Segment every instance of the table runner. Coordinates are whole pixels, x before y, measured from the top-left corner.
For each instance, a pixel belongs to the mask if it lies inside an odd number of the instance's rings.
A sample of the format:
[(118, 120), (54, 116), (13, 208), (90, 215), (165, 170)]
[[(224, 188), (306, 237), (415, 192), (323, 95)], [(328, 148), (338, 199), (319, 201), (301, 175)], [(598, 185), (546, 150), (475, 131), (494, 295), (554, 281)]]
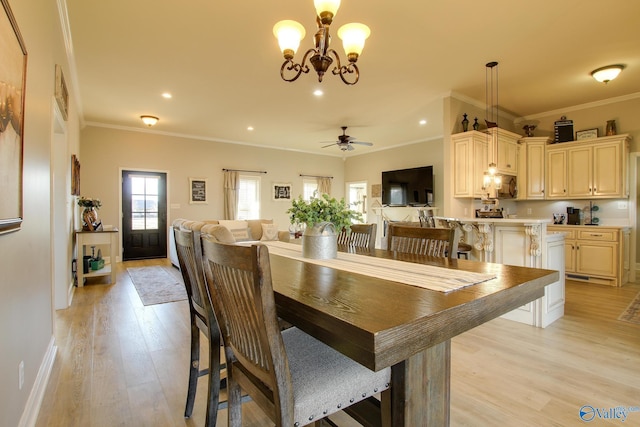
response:
[(373, 277), (400, 282), (406, 284), (446, 293), (458, 289), (495, 278), (496, 274), (470, 272), (396, 260), (372, 257), (371, 256), (339, 252), (336, 259), (311, 259), (302, 257), (302, 245), (275, 241), (262, 242), (267, 245), (270, 253), (310, 263)]

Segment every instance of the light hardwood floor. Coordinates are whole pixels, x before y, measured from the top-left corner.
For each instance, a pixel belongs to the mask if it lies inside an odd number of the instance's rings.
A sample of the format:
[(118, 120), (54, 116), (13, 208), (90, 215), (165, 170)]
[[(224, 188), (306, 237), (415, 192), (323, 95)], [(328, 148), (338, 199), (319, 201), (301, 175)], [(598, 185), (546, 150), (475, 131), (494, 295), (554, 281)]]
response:
[[(640, 289), (639, 283), (617, 288), (568, 282), (566, 315), (544, 330), (501, 319), (497, 319), (454, 338), (452, 346), (451, 426), (570, 426), (583, 424), (579, 417), (579, 410), (584, 404), (599, 408), (640, 407), (640, 326), (616, 320)], [(169, 263), (159, 260), (118, 263), (117, 284), (105, 284), (100, 279), (76, 290), (72, 306), (56, 313), (56, 336), (58, 354), (36, 426), (86, 427), (141, 426), (201, 426), (204, 422), (206, 377), (200, 381), (194, 413), (190, 420), (183, 417), (188, 371), (189, 343), (188, 304), (184, 301), (143, 307), (126, 271), (126, 267)], [(243, 426), (268, 426), (272, 425), (252, 402), (243, 405)], [(595, 420), (592, 425), (640, 425), (640, 412), (629, 414), (627, 420)], [(222, 410), (218, 418), (218, 426), (226, 427), (226, 411)], [(357, 425), (345, 416), (336, 418), (340, 425)], [(203, 367), (207, 356), (203, 353)]]

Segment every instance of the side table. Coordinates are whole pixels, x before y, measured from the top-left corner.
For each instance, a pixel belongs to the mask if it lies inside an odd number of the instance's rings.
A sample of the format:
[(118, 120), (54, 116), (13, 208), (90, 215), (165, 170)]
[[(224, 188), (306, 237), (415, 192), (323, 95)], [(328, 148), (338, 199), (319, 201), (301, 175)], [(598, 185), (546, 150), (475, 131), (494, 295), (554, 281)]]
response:
[[(110, 276), (110, 283), (114, 284), (116, 280), (116, 272), (115, 266), (118, 243), (118, 229), (114, 228), (109, 230), (93, 231), (76, 230), (76, 237), (77, 259), (77, 286), (80, 287), (84, 286), (84, 277)], [(87, 256), (87, 246), (97, 246), (100, 245), (109, 245), (109, 263), (99, 270), (91, 271), (85, 274), (83, 262), (85, 254)]]

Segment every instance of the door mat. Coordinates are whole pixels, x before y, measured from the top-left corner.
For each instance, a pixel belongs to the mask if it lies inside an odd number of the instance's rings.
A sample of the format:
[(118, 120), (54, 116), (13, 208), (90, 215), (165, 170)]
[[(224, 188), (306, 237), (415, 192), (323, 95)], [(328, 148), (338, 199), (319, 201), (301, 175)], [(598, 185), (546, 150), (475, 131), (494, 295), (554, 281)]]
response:
[(636, 296), (625, 310), (617, 319), (620, 320), (640, 325), (640, 292)]
[(165, 267), (159, 266), (149, 266), (145, 267), (129, 267), (127, 270), (144, 306), (184, 300), (188, 298), (182, 279), (167, 271)]

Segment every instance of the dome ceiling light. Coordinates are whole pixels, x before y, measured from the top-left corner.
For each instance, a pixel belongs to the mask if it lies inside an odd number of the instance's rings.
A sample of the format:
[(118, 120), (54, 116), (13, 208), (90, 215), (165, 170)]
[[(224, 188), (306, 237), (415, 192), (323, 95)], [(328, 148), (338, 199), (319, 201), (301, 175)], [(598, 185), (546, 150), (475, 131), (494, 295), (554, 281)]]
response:
[(144, 124), (150, 127), (154, 126), (159, 120), (159, 118), (154, 116), (148, 115), (142, 115), (140, 117)]
[(615, 65), (611, 65), (597, 69), (591, 72), (591, 76), (596, 80), (605, 84), (612, 80), (616, 78), (624, 68), (625, 65), (617, 64)]

